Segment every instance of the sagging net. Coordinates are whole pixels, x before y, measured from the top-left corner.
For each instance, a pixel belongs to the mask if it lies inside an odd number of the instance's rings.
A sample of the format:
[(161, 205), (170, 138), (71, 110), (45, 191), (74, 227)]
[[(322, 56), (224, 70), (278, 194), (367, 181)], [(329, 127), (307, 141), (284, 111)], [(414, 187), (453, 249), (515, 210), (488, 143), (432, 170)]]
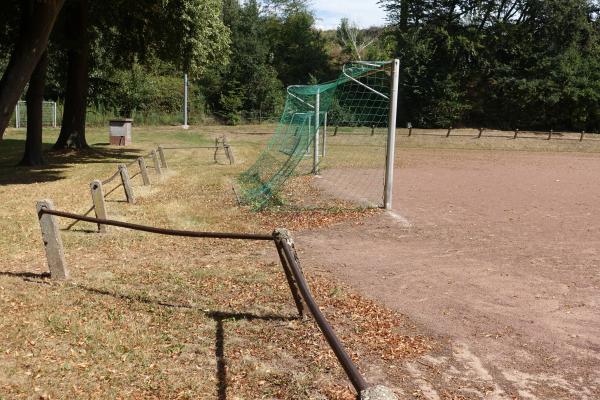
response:
[[(370, 169), (375, 166), (382, 171), (384, 166), (385, 140), (388, 122), (391, 62), (354, 62), (345, 65), (338, 79), (324, 84), (288, 87), (288, 93), (283, 114), (273, 136), (254, 164), (239, 177), (243, 200), (256, 208), (263, 208), (276, 198), (287, 179), (303, 170), (307, 173), (314, 168), (313, 154), (315, 143), (318, 143), (318, 168), (323, 171), (338, 168), (347, 169), (359, 167)], [(346, 177), (350, 185), (361, 173)], [(335, 151), (337, 146), (354, 148), (350, 151)], [(371, 151), (373, 146), (379, 148), (373, 156), (363, 157)], [(376, 204), (381, 202), (382, 189), (377, 196)], [(377, 186), (383, 188), (383, 173)], [(308, 168), (298, 168), (301, 163)], [(369, 177), (369, 183), (374, 179)]]

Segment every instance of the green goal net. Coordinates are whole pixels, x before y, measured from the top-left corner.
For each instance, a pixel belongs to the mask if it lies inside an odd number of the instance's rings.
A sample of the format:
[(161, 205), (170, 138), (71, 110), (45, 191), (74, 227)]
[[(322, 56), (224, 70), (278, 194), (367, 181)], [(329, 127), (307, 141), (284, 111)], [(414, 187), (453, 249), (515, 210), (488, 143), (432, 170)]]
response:
[[(327, 160), (326, 143), (327, 136), (341, 135), (358, 135), (371, 136), (385, 131), (388, 121), (391, 62), (351, 62), (343, 66), (342, 72), (337, 80), (321, 84), (288, 87), (284, 111), (273, 136), (254, 164), (242, 174), (239, 180), (243, 200), (257, 208), (262, 208), (270, 203), (282, 189), (286, 181), (299, 170), (298, 166), (305, 159), (314, 173), (323, 166), (323, 160)], [(378, 137), (385, 138), (385, 134)]]

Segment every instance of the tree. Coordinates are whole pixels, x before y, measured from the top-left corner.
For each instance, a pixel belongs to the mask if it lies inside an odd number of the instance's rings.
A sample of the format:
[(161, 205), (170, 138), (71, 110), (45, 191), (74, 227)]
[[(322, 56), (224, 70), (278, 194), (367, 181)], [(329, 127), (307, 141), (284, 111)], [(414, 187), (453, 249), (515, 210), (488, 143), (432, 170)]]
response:
[(31, 76), (26, 96), (27, 108), (27, 130), (25, 148), (24, 154), (20, 164), (26, 166), (41, 166), (45, 164), (42, 152), (42, 108), (48, 62), (48, 50), (44, 52)]
[(32, 74), (46, 50), (49, 38), (57, 18), (64, 4), (64, 0), (28, 0), (22, 4), (20, 30), (11, 54), (10, 60), (0, 81), (0, 139), (2, 138), (15, 106)]
[(362, 60), (365, 55), (367, 49), (377, 41), (379, 32), (376, 30), (361, 30), (356, 24), (349, 22), (348, 18), (343, 18), (336, 30), (336, 38), (344, 53), (352, 59)]
[[(111, 64), (131, 69), (137, 64), (151, 63), (160, 60), (169, 60), (177, 68), (194, 76), (203, 72), (209, 63), (227, 63), (229, 39), (228, 32), (221, 19), (221, 3), (216, 0), (171, 0), (167, 1), (147, 0), (136, 2), (121, 0), (111, 0), (111, 8), (103, 3), (94, 2), (89, 5), (87, 0), (70, 0), (74, 3), (68, 9), (66, 20), (66, 37), (64, 41), (69, 47), (67, 85), (63, 122), (60, 135), (54, 147), (58, 149), (70, 146), (77, 148), (86, 148), (85, 127), (87, 105), (90, 49), (89, 34), (91, 29), (97, 33), (93, 47), (109, 50), (102, 53), (111, 59)], [(90, 13), (92, 24), (88, 24)]]
[(88, 87), (89, 61), (89, 34), (88, 17), (89, 9), (87, 0), (76, 0), (67, 4), (65, 8), (65, 42), (68, 47), (67, 52), (67, 81), (61, 129), (58, 139), (53, 148), (60, 149), (71, 147), (82, 149), (88, 147), (85, 136)]

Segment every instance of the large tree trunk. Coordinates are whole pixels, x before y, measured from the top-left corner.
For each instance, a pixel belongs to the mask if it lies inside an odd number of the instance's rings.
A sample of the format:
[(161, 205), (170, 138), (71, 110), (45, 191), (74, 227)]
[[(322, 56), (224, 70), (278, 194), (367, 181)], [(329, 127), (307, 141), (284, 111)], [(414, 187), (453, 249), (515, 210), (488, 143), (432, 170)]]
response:
[(61, 130), (59, 137), (53, 148), (60, 149), (71, 147), (79, 149), (88, 147), (85, 136), (85, 131), (88, 89), (89, 55), (88, 16), (88, 0), (79, 0), (66, 7), (67, 17), (66, 25), (68, 42), (73, 43), (73, 47), (68, 50), (68, 63), (66, 91)]
[(14, 108), (47, 46), (49, 36), (54, 26), (57, 17), (66, 0), (29, 0), (30, 8), (24, 5), (22, 12), (27, 14), (22, 20), (20, 35), (14, 48), (8, 65), (0, 82), (0, 140), (8, 124)]
[(19, 165), (32, 166), (40, 166), (46, 164), (42, 152), (42, 110), (48, 63), (48, 53), (46, 50), (42, 56), (31, 76), (26, 97), (27, 107), (27, 131), (24, 156)]

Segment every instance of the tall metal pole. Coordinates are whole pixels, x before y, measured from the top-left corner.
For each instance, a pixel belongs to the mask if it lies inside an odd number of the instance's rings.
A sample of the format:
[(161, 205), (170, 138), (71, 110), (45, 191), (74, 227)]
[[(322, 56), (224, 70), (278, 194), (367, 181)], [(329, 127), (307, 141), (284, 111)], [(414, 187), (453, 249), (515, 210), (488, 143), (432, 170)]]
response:
[(184, 74), (184, 121), (183, 126), (184, 130), (189, 128), (188, 121), (188, 73)]
[(315, 128), (313, 152), (313, 169), (312, 173), (315, 175), (319, 175), (319, 166), (318, 168), (319, 160), (319, 152), (320, 130), (320, 120), (319, 122), (320, 114), (320, 93), (318, 88), (317, 90), (315, 104)]
[(395, 59), (393, 62), (393, 67), (390, 93), (389, 116), (388, 129), (385, 178), (384, 191), (384, 207), (387, 211), (392, 209), (392, 198), (395, 155), (396, 124), (397, 114), (398, 95), (399, 73), (399, 60)]
[(327, 136), (327, 122), (328, 114), (326, 111), (324, 114), (324, 127), (322, 143), (322, 157), (325, 157), (326, 155), (326, 148), (327, 142), (326, 144)]
[(53, 117), (52, 122), (53, 128), (56, 128), (57, 126), (57, 104), (55, 100), (53, 103)]
[(20, 112), (19, 101), (17, 101), (17, 103), (15, 107), (15, 128), (20, 128)]

